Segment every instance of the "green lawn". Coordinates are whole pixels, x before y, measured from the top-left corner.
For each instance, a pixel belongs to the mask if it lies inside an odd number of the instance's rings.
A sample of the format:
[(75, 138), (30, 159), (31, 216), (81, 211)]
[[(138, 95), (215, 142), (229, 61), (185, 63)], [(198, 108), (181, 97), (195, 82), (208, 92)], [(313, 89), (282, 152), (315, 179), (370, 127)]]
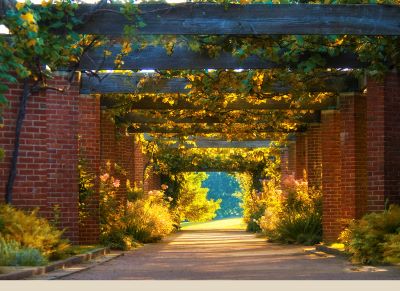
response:
[(182, 223), (181, 225), (181, 229), (184, 230), (217, 230), (221, 229), (228, 230), (226, 229), (239, 230), (245, 230), (246, 226), (242, 218), (230, 218), (226, 219), (214, 220), (213, 221), (197, 223)]

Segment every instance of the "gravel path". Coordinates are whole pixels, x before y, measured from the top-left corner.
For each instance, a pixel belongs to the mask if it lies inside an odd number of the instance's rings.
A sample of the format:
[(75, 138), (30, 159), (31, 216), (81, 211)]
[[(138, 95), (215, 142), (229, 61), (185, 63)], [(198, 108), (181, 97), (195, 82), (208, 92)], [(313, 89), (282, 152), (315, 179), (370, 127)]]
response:
[(263, 280), (272, 279), (276, 280), (285, 279), (378, 279), (382, 280), (391, 279), (400, 279), (400, 267), (358, 267), (350, 264), (345, 258), (314, 252), (305, 252), (303, 246), (290, 246), (266, 243), (264, 239), (242, 231), (217, 230), (209, 231), (198, 231), (190, 230), (177, 233), (160, 243), (148, 244), (137, 250), (128, 252), (123, 256), (90, 269), (62, 278), (66, 280), (129, 280), (134, 279), (144, 280), (151, 279), (164, 280), (193, 279), (202, 280), (225, 279), (229, 280), (236, 279), (246, 280), (251, 279)]

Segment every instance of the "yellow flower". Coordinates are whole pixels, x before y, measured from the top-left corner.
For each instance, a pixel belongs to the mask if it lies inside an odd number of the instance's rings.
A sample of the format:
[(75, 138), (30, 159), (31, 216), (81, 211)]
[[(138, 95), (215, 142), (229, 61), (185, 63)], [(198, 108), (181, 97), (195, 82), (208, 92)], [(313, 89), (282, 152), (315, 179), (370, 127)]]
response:
[(15, 5), (15, 6), (17, 10), (21, 10), (25, 5), (25, 2), (17, 2)]
[(50, 5), (52, 2), (52, 0), (42, 0), (41, 5), (42, 7), (46, 7)]
[(36, 39), (32, 39), (28, 41), (27, 44), (28, 47), (34, 46), (36, 43)]
[(32, 25), (29, 25), (30, 30), (32, 30), (32, 31), (37, 33), (38, 31), (38, 25), (34, 24), (30, 24)]
[(29, 23), (33, 23), (35, 22), (34, 17), (34, 15), (32, 13), (28, 12), (26, 13), (21, 15), (22, 20), (23, 19)]

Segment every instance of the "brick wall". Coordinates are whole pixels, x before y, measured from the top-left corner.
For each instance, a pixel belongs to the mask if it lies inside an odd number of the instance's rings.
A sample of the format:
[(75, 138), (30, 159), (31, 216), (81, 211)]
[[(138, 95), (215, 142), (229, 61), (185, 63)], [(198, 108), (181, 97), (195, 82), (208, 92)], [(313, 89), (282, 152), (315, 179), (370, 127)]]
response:
[[(17, 176), (15, 181), (13, 205), (25, 209), (39, 208), (39, 214), (50, 219), (54, 218), (55, 214), (60, 215), (58, 223), (60, 228), (66, 228), (65, 236), (75, 243), (79, 242), (78, 211), (78, 176), (77, 172), (78, 144), (77, 136), (78, 132), (78, 99), (79, 81), (77, 77), (70, 86), (67, 80), (67, 76), (62, 73), (48, 82), (49, 86), (61, 88), (65, 88), (65, 92), (50, 91), (33, 94), (28, 100), (26, 116), (21, 134), (21, 143), (17, 169)], [(0, 186), (5, 190), (10, 167), (11, 158), (15, 135), (15, 125), (19, 102), (22, 91), (21, 85), (12, 85), (6, 95), (10, 102), (10, 107), (4, 109), (4, 125), (0, 134), (0, 144), (5, 150), (5, 158), (0, 164)]]
[(396, 73), (391, 73), (381, 82), (369, 78), (367, 86), (367, 144), (368, 162), (367, 166), (368, 170), (368, 211), (380, 211), (384, 209), (385, 201), (389, 203), (400, 203), (400, 113), (400, 76)]

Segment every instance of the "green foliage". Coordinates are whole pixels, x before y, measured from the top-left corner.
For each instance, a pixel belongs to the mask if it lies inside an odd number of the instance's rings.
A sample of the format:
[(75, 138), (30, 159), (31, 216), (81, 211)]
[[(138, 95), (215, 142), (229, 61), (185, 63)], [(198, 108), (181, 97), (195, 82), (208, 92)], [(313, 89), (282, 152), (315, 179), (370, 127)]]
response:
[(265, 202), (261, 200), (256, 190), (254, 190), (253, 179), (252, 175), (249, 173), (237, 173), (235, 176), (239, 182), (241, 190), (240, 192), (236, 193), (236, 196), (241, 198), (242, 202), (241, 206), (243, 209), (243, 219), (247, 226), (247, 231), (254, 232), (258, 232), (261, 230), (257, 222), (264, 212), (265, 208)]
[(339, 239), (344, 243), (346, 251), (352, 256), (352, 261), (365, 264), (375, 264), (387, 262), (390, 263), (398, 262), (400, 259), (400, 249), (399, 245), (400, 239), (400, 206), (396, 205), (391, 205), (388, 210), (378, 213), (372, 213), (365, 215), (362, 219), (351, 221), (348, 228), (342, 233)]
[(47, 261), (38, 249), (26, 247), (22, 247), (18, 242), (12, 240), (7, 242), (0, 234), (0, 266), (33, 266), (46, 265)]
[(26, 214), (24, 211), (16, 209), (8, 205), (0, 205), (0, 219), (2, 222), (2, 227), (0, 230), (0, 235), (7, 241), (15, 241), (22, 246), (20, 248), (33, 248), (38, 250), (46, 257), (50, 259), (56, 259), (62, 256), (69, 246), (68, 242), (61, 238), (63, 232), (56, 229), (45, 219), (37, 217), (36, 210)]
[(274, 182), (270, 181), (264, 185), (263, 196), (267, 205), (265, 211), (258, 223), (263, 231), (271, 241), (277, 241), (287, 243), (297, 243), (311, 245), (320, 242), (322, 238), (322, 200), (321, 191), (308, 187), (307, 183), (303, 181), (297, 181), (290, 177), (283, 181), (282, 189)]
[(240, 216), (242, 216), (242, 210), (239, 204), (242, 201), (236, 196), (233, 195), (241, 189), (238, 182), (233, 176), (223, 172), (207, 172), (208, 178), (202, 182), (202, 187), (209, 188), (208, 197), (215, 200), (221, 197), (220, 209), (217, 210), (216, 215), (216, 219)]
[(78, 205), (79, 213), (79, 222), (83, 227), (86, 218), (92, 215), (89, 210), (88, 205), (89, 200), (94, 194), (95, 179), (96, 179), (95, 175), (87, 170), (87, 162), (84, 158), (79, 158), (78, 164), (79, 182), (79, 199)]
[(204, 222), (213, 219), (216, 215), (216, 211), (220, 208), (221, 198), (216, 201), (207, 199), (208, 188), (202, 188), (202, 182), (207, 178), (207, 174), (203, 172), (199, 173), (192, 173), (181, 173), (182, 182), (180, 186), (178, 197), (175, 210), (179, 218), (179, 221)]

